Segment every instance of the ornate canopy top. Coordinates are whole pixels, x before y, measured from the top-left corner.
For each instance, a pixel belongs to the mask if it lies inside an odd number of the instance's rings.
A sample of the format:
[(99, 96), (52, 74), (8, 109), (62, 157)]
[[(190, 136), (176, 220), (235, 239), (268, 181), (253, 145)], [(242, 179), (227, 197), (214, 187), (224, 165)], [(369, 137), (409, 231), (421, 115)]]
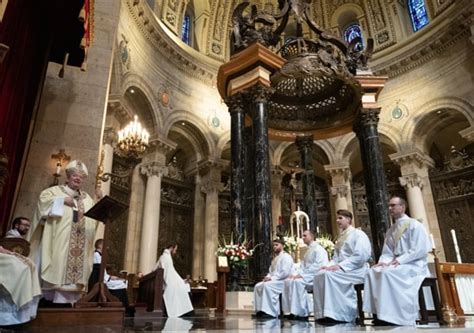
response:
[[(329, 137), (339, 135), (351, 130), (351, 125), (361, 102), (362, 93), (360, 83), (355, 79), (356, 69), (367, 69), (367, 62), (373, 50), (373, 39), (368, 39), (366, 50), (358, 50), (355, 45), (361, 40), (357, 37), (349, 44), (337, 37), (324, 31), (310, 18), (310, 0), (279, 0), (280, 13), (273, 15), (258, 11), (256, 6), (252, 4), (250, 14), (244, 15), (244, 10), (249, 6), (249, 2), (244, 2), (236, 7), (233, 14), (234, 25), (231, 48), (233, 53), (239, 52), (256, 42), (268, 47), (276, 47), (292, 15), (296, 20), (296, 36), (289, 37), (277, 53), (287, 60), (282, 68), (271, 76), (271, 84), (275, 91), (268, 104), (268, 124), (271, 131), (282, 132), (298, 132), (298, 135), (319, 132), (317, 137)], [(316, 35), (315, 39), (304, 38), (302, 26), (304, 21)]]

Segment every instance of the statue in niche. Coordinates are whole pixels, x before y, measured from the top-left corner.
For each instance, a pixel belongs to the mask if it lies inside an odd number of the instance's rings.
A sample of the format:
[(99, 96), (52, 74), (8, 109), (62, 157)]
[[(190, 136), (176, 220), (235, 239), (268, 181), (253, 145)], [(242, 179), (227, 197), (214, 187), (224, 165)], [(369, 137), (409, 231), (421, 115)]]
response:
[(221, 41), (222, 39), (222, 35), (223, 31), (222, 22), (224, 22), (224, 3), (223, 0), (219, 1), (219, 6), (217, 10), (217, 12), (214, 29), (214, 39)]

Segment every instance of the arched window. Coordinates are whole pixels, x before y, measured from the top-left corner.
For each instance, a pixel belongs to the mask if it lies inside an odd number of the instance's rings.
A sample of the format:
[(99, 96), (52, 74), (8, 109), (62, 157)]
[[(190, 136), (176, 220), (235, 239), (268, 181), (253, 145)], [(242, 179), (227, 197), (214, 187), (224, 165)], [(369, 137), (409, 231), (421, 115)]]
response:
[(407, 5), (408, 3), (408, 8), (414, 32), (418, 31), (429, 23), (429, 21), (427, 13), (425, 6), (424, 0), (408, 0)]
[(191, 46), (191, 16), (187, 14), (185, 14), (183, 21), (182, 28), (182, 32), (181, 37), (182, 41)]
[[(345, 28), (343, 33), (345, 41), (349, 43), (355, 38), (360, 37), (362, 40), (362, 31), (359, 24), (358, 23), (355, 23), (351, 24)], [(355, 50), (360, 51), (363, 49), (363, 44), (360, 42), (356, 44), (355, 49)]]

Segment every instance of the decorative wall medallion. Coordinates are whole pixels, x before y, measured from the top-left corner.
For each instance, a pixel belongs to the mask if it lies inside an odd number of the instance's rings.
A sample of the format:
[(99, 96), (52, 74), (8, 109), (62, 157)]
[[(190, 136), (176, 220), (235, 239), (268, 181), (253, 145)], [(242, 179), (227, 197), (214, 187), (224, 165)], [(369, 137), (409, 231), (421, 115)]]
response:
[(384, 31), (376, 35), (376, 39), (378, 43), (378, 44), (382, 44), (388, 41), (389, 39), (389, 35), (388, 31)]
[(209, 126), (213, 127), (214, 128), (219, 128), (221, 124), (221, 122), (218, 116), (217, 115), (217, 111), (214, 109), (213, 115), (212, 113), (208, 118), (208, 122)]
[(221, 54), (221, 46), (215, 43), (213, 43), (212, 48), (213, 53), (217, 54)]
[(402, 119), (408, 115), (408, 109), (404, 104), (400, 103), (400, 100), (397, 100), (395, 105), (390, 108), (390, 113), (388, 118), (388, 122), (401, 120)]
[(167, 88), (166, 87), (162, 87), (164, 88), (161, 88), (158, 94), (159, 94), (159, 98), (160, 102), (164, 107), (168, 107), (170, 103), (170, 94)]

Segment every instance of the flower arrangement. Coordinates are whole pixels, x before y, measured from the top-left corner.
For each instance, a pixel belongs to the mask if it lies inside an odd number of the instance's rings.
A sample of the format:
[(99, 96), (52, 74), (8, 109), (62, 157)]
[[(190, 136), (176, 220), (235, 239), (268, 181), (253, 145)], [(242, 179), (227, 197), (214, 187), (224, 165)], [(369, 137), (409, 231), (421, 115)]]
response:
[(296, 237), (292, 236), (288, 234), (288, 235), (283, 236), (282, 238), (284, 242), (284, 251), (290, 254), (295, 254), (297, 249), (298, 245)]
[(329, 258), (332, 258), (334, 251), (335, 245), (330, 236), (326, 234), (325, 235), (321, 235), (315, 240), (327, 251)]
[(252, 248), (249, 240), (245, 236), (241, 242), (238, 239), (234, 244), (234, 239), (231, 233), (231, 238), (228, 244), (224, 236), (221, 237), (218, 244), (218, 248), (216, 252), (216, 256), (223, 256), (227, 257), (229, 264), (231, 268), (238, 267), (245, 267), (248, 263), (248, 261), (253, 255), (255, 248), (256, 247)]

